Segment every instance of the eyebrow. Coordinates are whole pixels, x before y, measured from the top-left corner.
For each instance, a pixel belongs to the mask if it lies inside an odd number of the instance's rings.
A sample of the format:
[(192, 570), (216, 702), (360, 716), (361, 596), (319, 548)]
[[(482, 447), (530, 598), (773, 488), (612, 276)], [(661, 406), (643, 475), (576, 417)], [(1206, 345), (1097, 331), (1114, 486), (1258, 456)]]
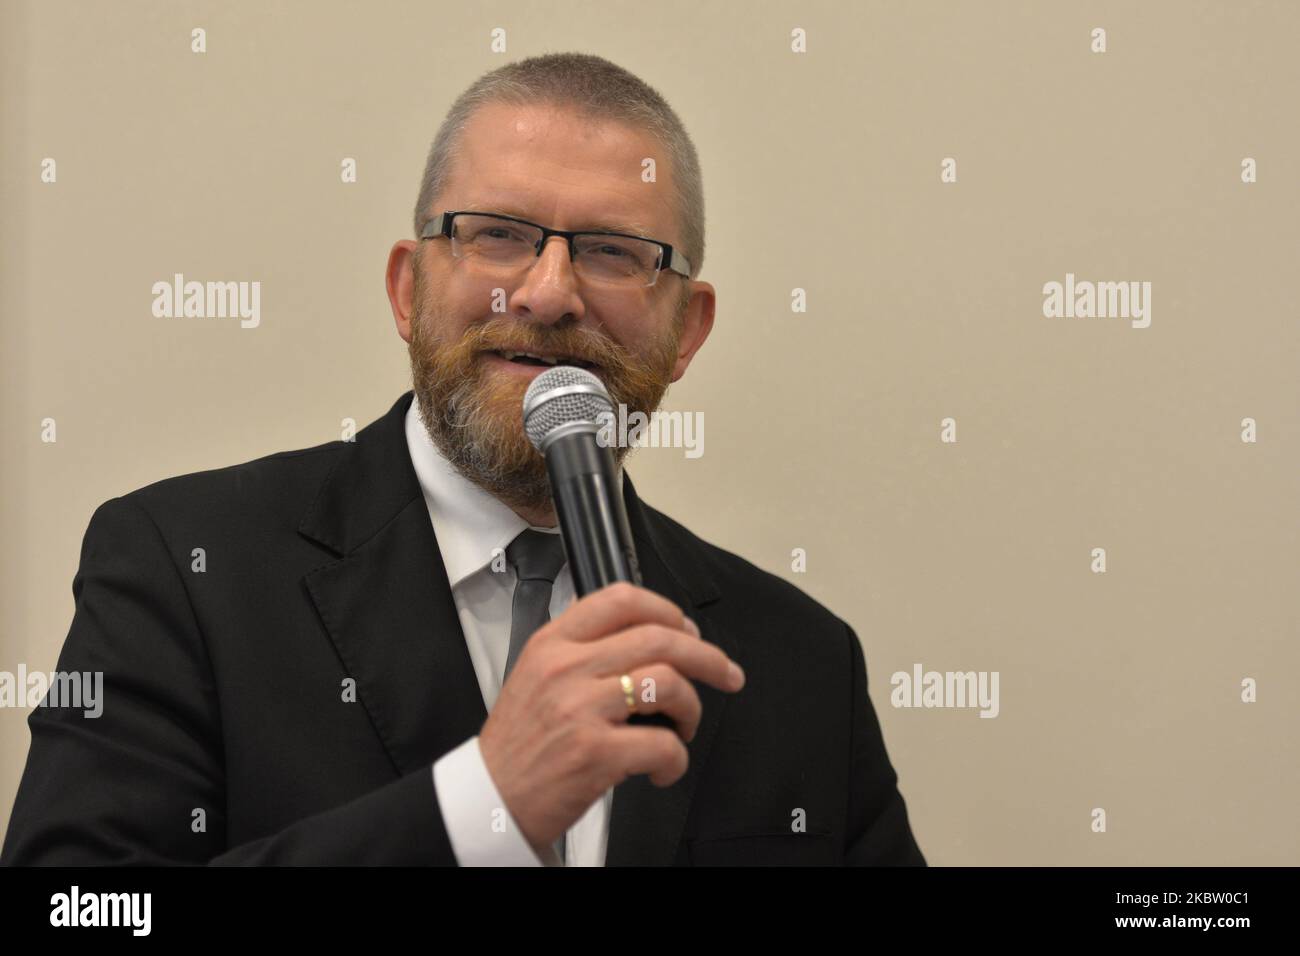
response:
[[(639, 222), (625, 221), (621, 222), (598, 218), (578, 227), (573, 231), (602, 231), (632, 234), (645, 238), (651, 238), (651, 230)], [(502, 214), (533, 222), (537, 222), (529, 215), (505, 204), (485, 203), (472, 204), (468, 207), (476, 211)]]

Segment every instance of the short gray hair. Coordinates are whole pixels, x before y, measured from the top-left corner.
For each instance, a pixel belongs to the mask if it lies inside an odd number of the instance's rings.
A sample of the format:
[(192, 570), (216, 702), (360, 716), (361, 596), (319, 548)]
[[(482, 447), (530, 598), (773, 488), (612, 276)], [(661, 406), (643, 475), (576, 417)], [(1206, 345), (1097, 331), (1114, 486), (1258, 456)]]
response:
[(703, 263), (705, 246), (704, 205), (700, 167), (694, 145), (675, 112), (657, 91), (623, 68), (603, 58), (581, 53), (554, 53), (532, 57), (497, 68), (479, 78), (453, 104), (438, 131), (429, 152), (414, 215), (415, 237), (436, 214), (430, 205), (442, 191), (459, 148), (462, 134), (476, 110), (487, 103), (504, 103), (519, 106), (543, 104), (571, 108), (589, 120), (616, 121), (647, 131), (661, 143), (668, 154), (675, 186), (675, 213), (680, 232), (680, 251), (689, 260), (692, 279), (698, 276)]

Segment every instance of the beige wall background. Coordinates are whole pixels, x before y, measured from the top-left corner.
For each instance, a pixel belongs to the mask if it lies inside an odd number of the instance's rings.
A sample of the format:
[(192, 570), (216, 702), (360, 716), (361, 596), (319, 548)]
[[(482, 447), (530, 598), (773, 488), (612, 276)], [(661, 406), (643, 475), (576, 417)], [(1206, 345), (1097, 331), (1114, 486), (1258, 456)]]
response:
[[(74, 610), (70, 587), (88, 517), (100, 502), (162, 478), (340, 438), (341, 420), (373, 421), (409, 386), (409, 365), (383, 290), (388, 247), (409, 234), (411, 209), (431, 137), (455, 95), (486, 70), (536, 53), (573, 50), (605, 55), (661, 90), (692, 133), (704, 168), (709, 232), (703, 277), (719, 290), (715, 332), (664, 407), (705, 414), (705, 455), (643, 448), (628, 463), (645, 498), (704, 537), (794, 582), (852, 624), (865, 645), (871, 690), (921, 847), (933, 864), (1300, 864), (1297, 613), (1300, 318), (1296, 302), (1300, 7), (1293, 3), (777, 2), (313, 3), (41, 2), (0, 4), (0, 311), (3, 317), (0, 670), (52, 669)], [(178, 272), (192, 279), (262, 282), (261, 322), (153, 318), (151, 285)], [(1000, 673), (1000, 713), (891, 707), (891, 673), (924, 669)], [(1119, 318), (1044, 318), (1043, 285), (1078, 280), (1152, 282), (1150, 327)], [(28, 750), (27, 709), (0, 709), (0, 827), (5, 825)], [(339, 181), (344, 157), (357, 159), (358, 182)], [(207, 30), (207, 53), (190, 52), (193, 28)], [(957, 160), (957, 183), (940, 182), (943, 158)], [(57, 160), (57, 183), (41, 182), (43, 159)], [(1257, 160), (1258, 182), (1241, 182), (1245, 157)], [(57, 443), (40, 440), (44, 418), (57, 420)], [(1092, 548), (1106, 548), (1107, 572), (1094, 574)], [(1090, 51), (1096, 27), (1107, 30), (1107, 52)], [(1243, 418), (1257, 421), (1257, 442), (1242, 442)], [(1106, 833), (1092, 832), (1093, 808), (1107, 811)], [(506, 30), (506, 53), (491, 52), (493, 29)], [(1244, 679), (1257, 680), (1257, 702), (1241, 701)], [(792, 312), (792, 290), (806, 290), (807, 312)], [(792, 30), (806, 30), (806, 53), (792, 52)], [(957, 442), (941, 441), (943, 419), (955, 420)]]

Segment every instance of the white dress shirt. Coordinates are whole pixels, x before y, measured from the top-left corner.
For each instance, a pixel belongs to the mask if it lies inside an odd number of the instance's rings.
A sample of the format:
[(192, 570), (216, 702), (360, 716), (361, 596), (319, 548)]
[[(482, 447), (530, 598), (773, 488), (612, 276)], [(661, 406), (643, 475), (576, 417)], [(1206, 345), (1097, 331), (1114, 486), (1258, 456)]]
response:
[[(405, 431), (412, 462), (424, 495), (486, 711), (490, 712), (500, 691), (509, 646), (515, 574), (505, 558), (505, 549), (529, 524), (507, 506), (456, 471), (433, 444), (421, 420), (418, 400), (413, 399), (406, 415)], [(545, 860), (538, 858), (518, 828), (486, 768), (476, 735), (440, 758), (433, 766), (433, 783), (453, 852), (461, 866), (513, 865), (518, 866), (561, 865), (549, 846)], [(566, 857), (570, 866), (604, 866), (613, 792), (611, 788), (566, 833)], [(567, 561), (554, 582), (549, 609), (553, 619), (575, 598), (571, 573)], [(532, 527), (536, 530), (558, 534), (560, 529)]]

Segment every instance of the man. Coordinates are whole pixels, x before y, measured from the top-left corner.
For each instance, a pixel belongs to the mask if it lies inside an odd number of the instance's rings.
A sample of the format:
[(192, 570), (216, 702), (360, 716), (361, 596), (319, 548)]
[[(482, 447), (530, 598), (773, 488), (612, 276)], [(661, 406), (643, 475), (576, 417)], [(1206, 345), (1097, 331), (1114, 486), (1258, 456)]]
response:
[[(619, 470), (645, 586), (616, 585), (574, 601), (542, 460), (523, 434), (519, 409), (525, 388), (550, 361), (588, 366), (629, 411), (652, 412), (707, 338), (714, 320), (714, 288), (695, 279), (703, 259), (702, 195), (694, 149), (671, 108), (636, 78), (596, 56), (547, 55), (504, 67), (482, 78), (457, 101), (432, 146), (416, 212), (416, 239), (397, 242), (388, 258), (387, 287), (399, 334), (409, 344), (415, 388), (355, 438), (161, 482), (101, 505), (90, 521), (73, 590), (78, 606), (58, 670), (104, 672), (103, 716), (45, 707), (30, 716), (33, 743), (2, 854), (5, 863), (533, 864), (923, 864), (869, 698), (862, 649), (851, 627), (789, 584), (706, 542), (640, 501), (630, 479)], [(675, 729), (627, 723), (631, 713), (668, 715)]]

